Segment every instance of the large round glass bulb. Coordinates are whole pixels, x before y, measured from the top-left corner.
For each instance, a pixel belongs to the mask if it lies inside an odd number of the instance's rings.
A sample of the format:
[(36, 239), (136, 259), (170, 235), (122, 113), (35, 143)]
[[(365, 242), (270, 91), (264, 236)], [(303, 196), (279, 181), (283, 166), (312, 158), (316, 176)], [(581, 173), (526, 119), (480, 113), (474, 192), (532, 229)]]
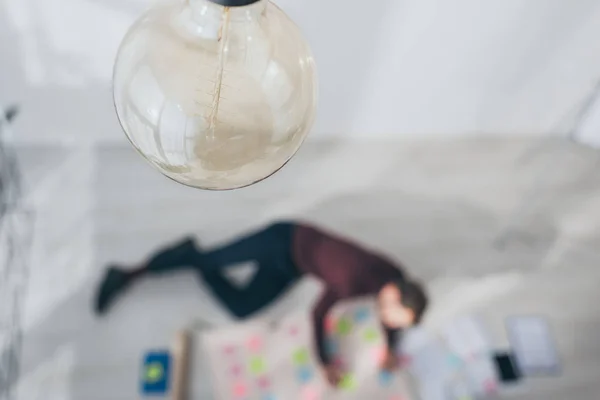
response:
[(215, 190), (233, 189), (253, 184), (275, 173), (296, 153), (313, 124), (316, 110), (317, 94), (316, 72), (310, 49), (296, 26), (277, 6), (267, 0), (247, 1), (248, 6), (226, 7), (215, 3), (225, 0), (172, 0), (155, 7), (140, 18), (127, 33), (120, 47), (114, 69), (114, 97), (117, 114), (127, 136), (135, 148), (152, 164), (168, 177), (187, 186)]

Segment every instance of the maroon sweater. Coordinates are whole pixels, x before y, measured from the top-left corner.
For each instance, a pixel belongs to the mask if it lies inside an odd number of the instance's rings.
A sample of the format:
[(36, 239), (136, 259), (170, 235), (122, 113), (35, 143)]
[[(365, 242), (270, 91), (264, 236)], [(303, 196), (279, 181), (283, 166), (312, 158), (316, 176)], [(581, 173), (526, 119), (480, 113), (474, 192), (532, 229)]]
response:
[[(300, 272), (314, 276), (325, 284), (325, 290), (315, 307), (313, 311), (313, 325), (315, 342), (318, 355), (324, 364), (328, 364), (330, 360), (324, 346), (324, 320), (329, 310), (340, 300), (370, 295), (375, 295), (388, 283), (404, 279), (403, 274), (398, 267), (386, 259), (349, 241), (308, 225), (298, 224), (295, 229), (293, 241), (293, 259)], [(398, 331), (384, 328), (389, 348), (393, 348), (397, 339)]]

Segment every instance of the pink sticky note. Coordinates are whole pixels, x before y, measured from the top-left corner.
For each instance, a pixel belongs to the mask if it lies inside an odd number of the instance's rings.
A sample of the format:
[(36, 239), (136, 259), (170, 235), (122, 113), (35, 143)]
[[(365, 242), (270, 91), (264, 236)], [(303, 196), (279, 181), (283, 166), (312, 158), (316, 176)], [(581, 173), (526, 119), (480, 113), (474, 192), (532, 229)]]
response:
[(250, 338), (247, 343), (248, 348), (253, 352), (257, 352), (261, 350), (262, 348), (262, 340), (260, 337), (256, 336), (251, 338)]
[(235, 351), (235, 347), (231, 345), (230, 345), (223, 347), (223, 352), (227, 355), (232, 355)]
[(261, 377), (258, 381), (258, 386), (262, 389), (266, 389), (270, 386), (270, 382), (268, 378), (266, 377)]
[(237, 398), (241, 398), (245, 396), (246, 396), (247, 390), (246, 386), (243, 383), (239, 382), (233, 385), (233, 396)]
[(312, 386), (305, 386), (301, 391), (301, 399), (304, 400), (318, 400), (320, 399), (320, 395), (319, 391)]
[(332, 317), (326, 317), (324, 321), (324, 326), (325, 330), (327, 333), (331, 333), (335, 332), (336, 328), (336, 322), (334, 318)]
[(386, 356), (386, 349), (383, 347), (376, 347), (372, 349), (372, 354), (373, 362), (377, 364), (378, 365), (382, 364), (385, 360)]
[(388, 400), (405, 400), (405, 398), (403, 396), (399, 395), (394, 395)]
[(299, 332), (299, 328), (295, 325), (290, 327), (289, 332), (291, 336), (297, 336)]
[(237, 365), (232, 366), (231, 371), (232, 375), (235, 377), (237, 377), (241, 376), (242, 372), (242, 367), (243, 366), (235, 364)]
[(485, 391), (489, 394), (496, 392), (497, 388), (495, 381), (489, 380), (484, 383)]

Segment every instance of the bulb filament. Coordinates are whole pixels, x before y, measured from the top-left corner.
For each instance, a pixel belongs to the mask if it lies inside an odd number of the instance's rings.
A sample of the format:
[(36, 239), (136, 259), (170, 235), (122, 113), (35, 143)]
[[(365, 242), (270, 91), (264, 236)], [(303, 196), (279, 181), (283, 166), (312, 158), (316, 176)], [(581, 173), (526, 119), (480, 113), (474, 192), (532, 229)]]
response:
[(208, 130), (209, 138), (213, 140), (215, 139), (215, 128), (216, 126), (222, 87), (224, 75), (226, 57), (229, 35), (230, 11), (229, 7), (225, 7), (223, 14), (223, 22), (220, 28), (218, 42), (219, 40), (219, 48), (217, 72), (213, 94), (212, 105), (210, 109), (211, 111), (207, 118), (208, 122)]

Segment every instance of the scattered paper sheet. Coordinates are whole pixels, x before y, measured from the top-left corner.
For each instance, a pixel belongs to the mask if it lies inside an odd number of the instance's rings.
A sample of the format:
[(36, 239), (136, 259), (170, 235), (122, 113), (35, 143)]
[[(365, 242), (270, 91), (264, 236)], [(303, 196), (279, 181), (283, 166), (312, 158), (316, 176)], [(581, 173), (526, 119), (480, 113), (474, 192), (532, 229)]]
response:
[(516, 316), (508, 318), (506, 324), (510, 343), (515, 356), (516, 361), (520, 370), (525, 376), (548, 375), (554, 375), (559, 374), (561, 370), (560, 361), (548, 322), (543, 317), (533, 316)]

